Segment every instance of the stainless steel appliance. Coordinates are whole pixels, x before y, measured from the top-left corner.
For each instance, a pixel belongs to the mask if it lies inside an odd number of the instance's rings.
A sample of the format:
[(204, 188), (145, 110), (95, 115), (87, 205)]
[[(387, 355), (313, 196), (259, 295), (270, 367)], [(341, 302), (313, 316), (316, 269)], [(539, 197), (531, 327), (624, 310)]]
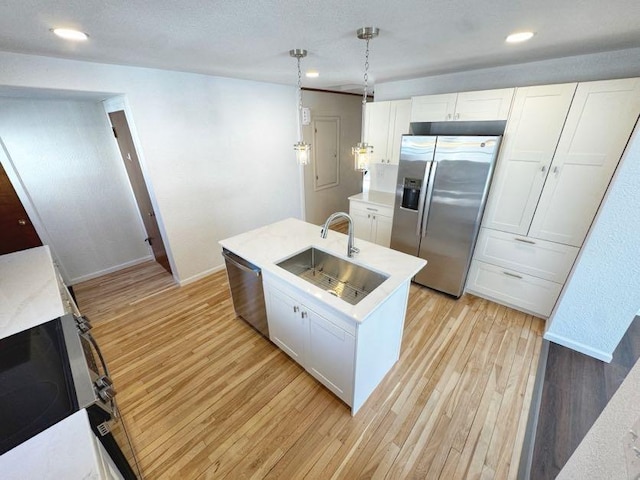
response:
[(228, 250), (223, 248), (222, 254), (225, 259), (226, 267), (234, 308), (237, 315), (247, 321), (250, 325), (267, 338), (269, 338), (269, 334), (263, 288), (262, 283), (262, 276), (261, 269)]
[(426, 259), (428, 264), (414, 278), (415, 282), (457, 297), (462, 294), (478, 232), (501, 139), (500, 135), (475, 136), (471, 135), (406, 135), (402, 137), (391, 241), (391, 248)]
[(0, 455), (43, 431), (79, 409), (86, 408), (93, 431), (126, 480), (139, 478), (135, 457), (122, 420), (118, 416), (114, 390), (106, 364), (95, 340), (89, 331), (91, 326), (87, 319), (68, 314), (0, 340)]

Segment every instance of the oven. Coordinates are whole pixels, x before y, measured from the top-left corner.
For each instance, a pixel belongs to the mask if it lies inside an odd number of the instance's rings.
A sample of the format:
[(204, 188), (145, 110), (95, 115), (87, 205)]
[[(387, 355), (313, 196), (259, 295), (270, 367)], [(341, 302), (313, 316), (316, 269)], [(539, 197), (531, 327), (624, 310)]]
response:
[(0, 455), (41, 432), (83, 407), (87, 410), (92, 429), (126, 480), (141, 478), (133, 450), (123, 422), (119, 415), (115, 398), (116, 392), (110, 378), (108, 369), (98, 345), (90, 331), (91, 325), (86, 318), (70, 313), (0, 340)]

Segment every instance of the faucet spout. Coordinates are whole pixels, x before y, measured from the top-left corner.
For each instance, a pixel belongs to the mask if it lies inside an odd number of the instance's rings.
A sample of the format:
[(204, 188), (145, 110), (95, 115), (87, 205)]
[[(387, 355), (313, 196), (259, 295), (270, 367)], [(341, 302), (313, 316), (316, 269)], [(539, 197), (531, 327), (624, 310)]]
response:
[(347, 256), (349, 257), (353, 257), (355, 253), (359, 253), (359, 249), (354, 246), (354, 233), (353, 220), (347, 213), (343, 212), (335, 212), (329, 216), (322, 228), (321, 233), (321, 238), (327, 238), (327, 234), (330, 226), (336, 219), (341, 217), (345, 218), (348, 222), (348, 233)]

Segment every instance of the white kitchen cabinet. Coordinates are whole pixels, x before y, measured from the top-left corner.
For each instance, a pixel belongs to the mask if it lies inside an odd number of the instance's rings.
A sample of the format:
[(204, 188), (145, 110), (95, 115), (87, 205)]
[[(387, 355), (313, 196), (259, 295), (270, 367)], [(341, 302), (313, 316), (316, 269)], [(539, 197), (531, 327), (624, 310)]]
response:
[(335, 319), (331, 322), (300, 301), (284, 293), (280, 289), (270, 286), (265, 289), (270, 339), (279, 347), (342, 400), (351, 405), (353, 392), (353, 367), (355, 351), (355, 341), (353, 333), (339, 327), (340, 321)]
[(365, 114), (365, 141), (373, 146), (372, 163), (398, 164), (402, 135), (409, 133), (410, 122), (411, 100), (398, 100), (395, 101), (371, 102), (367, 104)]
[(269, 334), (271, 341), (277, 345), (286, 353), (298, 363), (304, 366), (307, 322), (307, 318), (301, 314), (300, 305), (288, 296), (276, 289), (268, 289), (266, 293), (269, 315)]
[(579, 251), (577, 247), (560, 244), (485, 228), (481, 228), (476, 245), (474, 259), (540, 278), (559, 283), (565, 282)]
[[(267, 270), (263, 270), (267, 316), (271, 340), (305, 368), (305, 370), (351, 407), (352, 414), (356, 413), (393, 366), (399, 358), (410, 280), (397, 289), (369, 315), (359, 321), (339, 313), (308, 291), (300, 290)], [(299, 321), (291, 321), (292, 314), (296, 315)], [(294, 350), (297, 356), (290, 354)]]
[(477, 245), (474, 254), (475, 267), (467, 282), (467, 291), (545, 317), (550, 314), (594, 218), (640, 112), (640, 78), (530, 87), (518, 89), (506, 130)]
[(582, 83), (578, 85), (554, 158), (529, 231), (529, 236), (570, 245), (581, 246), (623, 152), (640, 112), (640, 79), (623, 79)]
[(431, 95), (412, 97), (410, 122), (462, 121), (507, 120), (515, 88), (490, 90), (455, 93), (451, 94)]
[(384, 206), (367, 202), (361, 201), (350, 200), (350, 208), (349, 213), (354, 221), (354, 232), (356, 237), (368, 241), (387, 247), (391, 246), (390, 245), (393, 211), (392, 207)]
[(309, 336), (309, 342), (308, 353), (306, 357), (307, 371), (322, 383), (341, 399), (350, 404), (353, 393), (353, 379), (355, 352), (355, 337), (306, 307), (304, 311), (308, 312)]
[(529, 313), (543, 317), (549, 317), (562, 288), (562, 284), (546, 280), (517, 271), (490, 264), (473, 259), (468, 275), (467, 286), (470, 291), (484, 297)]
[(552, 85), (518, 88), (516, 93), (512, 111), (507, 124), (487, 205), (483, 223), (485, 227), (521, 235), (527, 234), (565, 122), (577, 84)]

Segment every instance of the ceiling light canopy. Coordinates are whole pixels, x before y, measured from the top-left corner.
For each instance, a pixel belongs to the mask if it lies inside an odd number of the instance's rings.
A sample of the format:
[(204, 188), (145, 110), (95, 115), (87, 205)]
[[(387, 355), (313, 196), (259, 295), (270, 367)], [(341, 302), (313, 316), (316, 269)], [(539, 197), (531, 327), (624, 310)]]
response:
[(522, 32), (517, 32), (513, 33), (506, 37), (506, 42), (509, 43), (520, 43), (529, 40), (535, 35), (534, 32), (528, 31), (524, 31)]
[(300, 64), (301, 58), (307, 57), (307, 50), (301, 49), (293, 49), (289, 51), (290, 56), (297, 59), (297, 85), (298, 107), (298, 142), (294, 146), (294, 151), (296, 156), (296, 160), (299, 165), (307, 165), (310, 160), (310, 154), (311, 145), (304, 142), (303, 138), (302, 119), (302, 104), (301, 81), (301, 68)]
[(57, 36), (67, 40), (76, 41), (84, 41), (88, 39), (88, 35), (85, 33), (77, 30), (64, 28), (54, 28), (50, 30)]
[(368, 86), (369, 52), (369, 41), (379, 35), (379, 28), (375, 27), (364, 27), (357, 30), (357, 36), (359, 39), (366, 40), (366, 45), (364, 69), (364, 85), (362, 105), (362, 120), (361, 141), (352, 148), (355, 163), (354, 168), (360, 171), (366, 172), (369, 167), (370, 158), (373, 152), (373, 146), (365, 143), (365, 112), (367, 100)]

